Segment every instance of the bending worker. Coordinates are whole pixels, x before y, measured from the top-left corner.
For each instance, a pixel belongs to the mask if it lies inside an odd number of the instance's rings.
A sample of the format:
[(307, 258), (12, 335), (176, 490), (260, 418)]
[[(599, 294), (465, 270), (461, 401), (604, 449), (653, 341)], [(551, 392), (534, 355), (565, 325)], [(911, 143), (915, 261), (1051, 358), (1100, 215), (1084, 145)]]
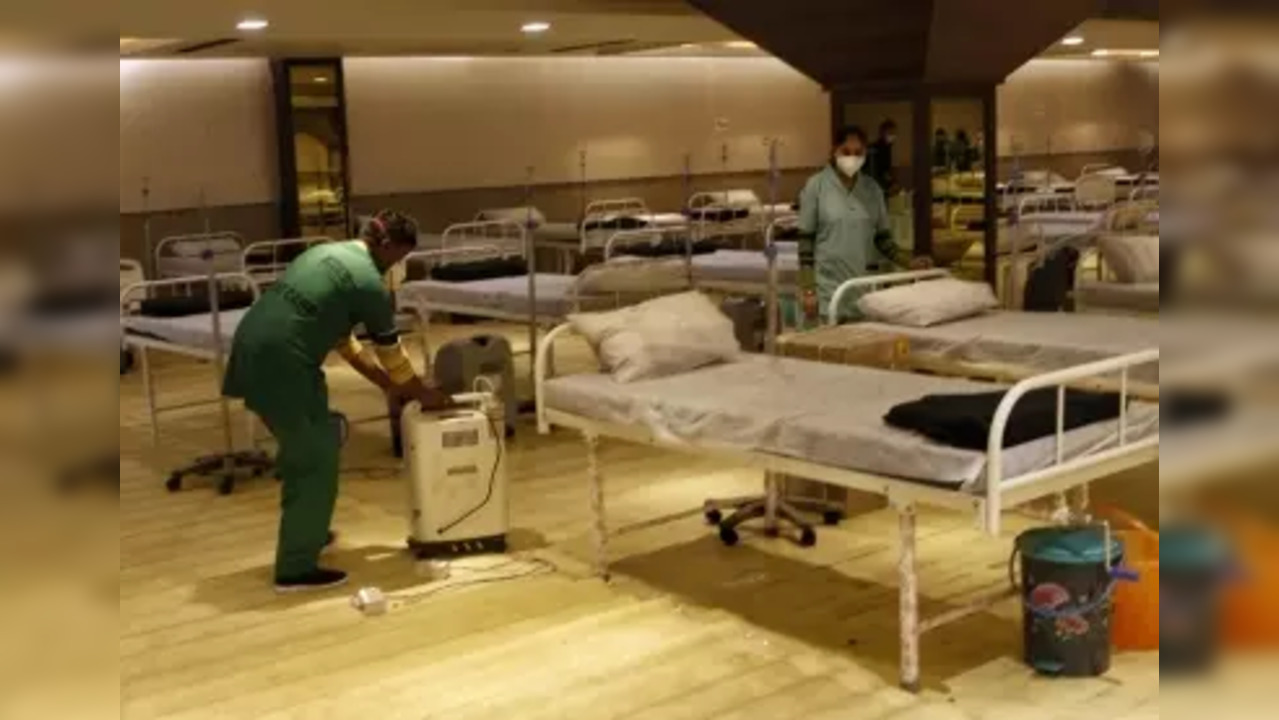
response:
[[(864, 130), (854, 126), (836, 133), (829, 165), (808, 180), (800, 196), (799, 234), (800, 285), (803, 311), (810, 326), (826, 316), (835, 291), (842, 283), (894, 264), (908, 264), (891, 235), (884, 193), (875, 180), (861, 171), (867, 156), (867, 139)], [(840, 315), (847, 320), (855, 317), (856, 293), (845, 293)], [(911, 268), (921, 269), (933, 266), (930, 258), (920, 257), (908, 262)]]
[[(388, 393), (421, 403), (424, 408), (436, 409), (449, 405), (449, 398), (430, 388), (415, 374), (397, 335), (391, 296), (382, 276), (417, 246), (416, 223), (394, 212), (381, 212), (370, 221), (362, 239), (314, 246), (292, 262), (281, 280), (267, 290), (242, 319), (236, 330), (222, 394), (243, 400), (249, 409), (260, 416), (278, 442), (277, 470), (282, 483), (282, 510), (275, 566), (275, 587), (280, 593), (341, 585), (346, 573), (318, 567), (319, 554), (331, 540), (330, 525), (337, 496), (340, 440), (330, 416), (323, 364), (334, 349), (363, 376)], [(361, 324), (374, 341), (372, 352), (361, 345), (351, 331)]]

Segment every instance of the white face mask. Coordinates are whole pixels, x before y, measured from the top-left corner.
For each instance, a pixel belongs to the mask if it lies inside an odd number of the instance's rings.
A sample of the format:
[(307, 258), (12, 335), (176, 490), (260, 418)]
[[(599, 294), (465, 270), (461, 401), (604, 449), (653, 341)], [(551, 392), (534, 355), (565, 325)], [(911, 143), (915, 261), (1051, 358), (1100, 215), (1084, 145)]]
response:
[(865, 161), (865, 156), (860, 155), (854, 156), (844, 155), (840, 155), (835, 158), (837, 168), (846, 176), (851, 178), (861, 169)]

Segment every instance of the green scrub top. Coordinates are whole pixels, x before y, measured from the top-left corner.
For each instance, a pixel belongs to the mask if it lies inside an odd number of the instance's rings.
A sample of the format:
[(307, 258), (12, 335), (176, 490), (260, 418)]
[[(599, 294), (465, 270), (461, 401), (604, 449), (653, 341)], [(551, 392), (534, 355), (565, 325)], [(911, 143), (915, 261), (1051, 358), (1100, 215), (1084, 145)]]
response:
[(322, 366), (329, 353), (361, 323), (377, 343), (393, 343), (397, 336), (392, 298), (364, 242), (357, 240), (319, 245), (308, 250), (291, 263), (282, 279), (269, 288), (248, 311), (237, 328), (223, 386), (224, 395), (243, 399), (252, 410), (281, 419), (327, 412), (327, 397)]
[[(862, 171), (850, 191), (834, 167), (828, 165), (809, 179), (800, 195), (799, 230), (801, 234), (816, 237), (813, 255), (821, 317), (826, 319), (831, 299), (839, 285), (848, 280), (867, 275), (872, 259), (877, 265), (893, 261), (880, 251), (875, 241), (876, 235), (890, 231), (889, 217), (883, 192), (879, 185)], [(856, 293), (849, 292), (841, 304), (841, 317), (848, 319), (856, 318)]]

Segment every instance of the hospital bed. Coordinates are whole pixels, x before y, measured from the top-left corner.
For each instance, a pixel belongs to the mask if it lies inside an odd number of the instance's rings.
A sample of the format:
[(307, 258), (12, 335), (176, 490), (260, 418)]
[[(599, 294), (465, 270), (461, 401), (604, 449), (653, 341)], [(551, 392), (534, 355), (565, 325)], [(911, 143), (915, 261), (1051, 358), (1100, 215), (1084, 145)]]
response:
[(260, 287), (272, 284), (282, 276), (291, 262), (307, 250), (317, 245), (334, 241), (325, 235), (296, 238), (268, 240), (250, 243), (242, 249), (239, 271), (253, 277)]
[(571, 274), (578, 258), (599, 257), (613, 234), (622, 231), (645, 230), (658, 230), (672, 235), (689, 229), (689, 218), (681, 213), (653, 213), (641, 198), (616, 198), (591, 201), (585, 208), (581, 220), (576, 223), (551, 222), (535, 207), (496, 208), (481, 211), (476, 217), (476, 222), (499, 221), (512, 222), (526, 229), (534, 249), (545, 248), (555, 251), (558, 258), (556, 269), (562, 274)]
[(235, 232), (210, 232), (165, 237), (155, 246), (153, 259), (156, 279), (179, 278), (206, 275), (210, 272), (220, 273), (239, 272), (243, 259), (244, 237)]
[[(1181, 348), (1194, 340), (1161, 330), (1158, 318), (1070, 313), (1037, 313), (997, 310), (971, 317), (922, 328), (861, 321), (849, 326), (849, 337), (868, 331), (909, 341), (909, 368), (944, 375), (1012, 382), (1044, 373), (1139, 352), (1151, 347), (1166, 349), (1170, 341)], [(863, 277), (844, 282), (835, 292), (827, 309), (827, 324), (837, 326), (847, 296), (908, 283), (925, 282), (950, 276), (946, 270), (927, 270)], [(1134, 397), (1158, 398), (1158, 366), (1152, 364), (1135, 370), (1130, 377)], [(1112, 380), (1099, 387), (1114, 390)], [(841, 340), (831, 337), (826, 342), (838, 344)]]
[(708, 241), (720, 246), (735, 246), (745, 248), (755, 239), (759, 238), (775, 220), (797, 217), (797, 211), (792, 204), (764, 204), (753, 190), (746, 189), (730, 189), (732, 190), (704, 191), (693, 194), (685, 204), (694, 241)]
[[(616, 308), (664, 293), (687, 289), (691, 286), (686, 256), (628, 266), (607, 261), (631, 244), (654, 244), (670, 236), (660, 229), (614, 231), (601, 246), (606, 262), (588, 269), (580, 276), (532, 272), (527, 233), (522, 224), (504, 220), (456, 224), (445, 230), (441, 249), (409, 254), (405, 263), (422, 263), (434, 269), (488, 261), (511, 261), (524, 265), (523, 273), (510, 272), (501, 277), (457, 281), (426, 279), (405, 281), (396, 294), (398, 307), (411, 313), (418, 330), (425, 362), (430, 363), (432, 354), (427, 331), (432, 313), (445, 313), (485, 319), (526, 323), (529, 331), (530, 353), (536, 347), (538, 328), (555, 325), (573, 312)], [(613, 291), (599, 292), (590, 287), (594, 281)], [(674, 237), (686, 237), (680, 231)]]
[[(987, 391), (990, 387), (956, 379), (921, 376), (760, 355), (667, 377), (621, 385), (605, 374), (585, 374), (553, 377), (549, 368), (553, 345), (573, 332), (565, 325), (549, 333), (537, 355), (536, 387), (539, 429), (546, 433), (555, 425), (581, 432), (586, 443), (596, 571), (607, 579), (609, 567), (605, 482), (598, 455), (599, 439), (609, 438), (716, 458), (773, 474), (797, 476), (885, 497), (897, 510), (899, 521), (900, 682), (903, 687), (917, 692), (920, 681), (919, 643), (923, 633), (972, 614), (1009, 595), (1006, 590), (929, 619), (921, 619), (918, 604), (916, 508), (922, 505), (973, 513), (982, 532), (999, 535), (1003, 511), (1081, 487), (1093, 481), (1158, 459), (1158, 408), (1122, 399), (1119, 419), (1063, 431), (1060, 406), (1056, 435), (1005, 449), (1004, 435), (1013, 407), (1031, 390), (1063, 387), (1115, 372), (1124, 377), (1159, 359), (1159, 350), (1148, 350), (1029, 377), (1008, 389), (995, 414), (985, 452), (959, 451), (886, 426), (882, 418), (889, 408), (928, 394)], [(656, 520), (612, 533), (653, 526)]]
[[(138, 282), (127, 287), (120, 293), (119, 326), (125, 346), (137, 355), (142, 377), (152, 443), (159, 444), (160, 415), (213, 404), (219, 404), (224, 444), (223, 453), (199, 459), (190, 466), (176, 470), (167, 478), (166, 487), (171, 491), (179, 490), (185, 476), (221, 473), (218, 489), (223, 495), (233, 491), (236, 470), (247, 469), (256, 477), (272, 468), (271, 460), (257, 451), (236, 451), (231, 430), (229, 401), (219, 393), (226, 360), (229, 355), (237, 326), (247, 311), (247, 307), (221, 308), (221, 301), (229, 299), (228, 287), (239, 289), (244, 295), (240, 304), (248, 305), (261, 294), (257, 283), (248, 273), (212, 273), (202, 277), (175, 278)], [(150, 358), (154, 351), (212, 362), (219, 391), (217, 400), (205, 400), (161, 406), (158, 401)], [(187, 297), (195, 297), (196, 288), (203, 289), (209, 310), (174, 316), (148, 314), (147, 302), (169, 294), (176, 289), (188, 289)], [(248, 435), (251, 445), (255, 436), (255, 422), (250, 414), (248, 421)]]
[(769, 253), (775, 253), (778, 291), (784, 295), (795, 295), (798, 283), (799, 263), (798, 242), (778, 240), (776, 236), (797, 226), (797, 216), (792, 215), (773, 220), (764, 231), (765, 243), (764, 250), (718, 249), (710, 253), (692, 255), (690, 262), (693, 282), (700, 289), (737, 296), (765, 296), (769, 291)]

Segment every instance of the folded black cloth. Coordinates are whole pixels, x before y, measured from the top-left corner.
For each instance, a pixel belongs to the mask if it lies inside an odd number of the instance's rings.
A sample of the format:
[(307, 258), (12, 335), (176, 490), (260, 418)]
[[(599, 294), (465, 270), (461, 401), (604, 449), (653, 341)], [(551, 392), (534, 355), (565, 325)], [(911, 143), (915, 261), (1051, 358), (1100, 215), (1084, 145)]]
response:
[[(210, 298), (203, 295), (195, 295), (148, 299), (141, 301), (139, 312), (142, 316), (169, 318), (207, 314), (211, 312)], [(219, 311), (226, 311), (247, 308), (254, 303), (254, 295), (247, 291), (223, 291), (218, 296)]]
[[(883, 419), (891, 426), (916, 432), (940, 444), (958, 448), (979, 451), (986, 450), (995, 412), (1004, 397), (1004, 392), (932, 395), (893, 407)], [(1003, 448), (1012, 447), (1056, 434), (1057, 423), (1057, 388), (1045, 388), (1028, 392), (1014, 405), (1003, 440)], [(1100, 393), (1067, 389), (1065, 396), (1064, 429), (1068, 430), (1117, 418), (1120, 411), (1120, 396), (1114, 393)]]
[(1079, 250), (1071, 246), (1065, 246), (1056, 250), (1039, 265), (1031, 271), (1024, 290), (1023, 309), (1027, 312), (1050, 312), (1073, 311), (1074, 307), (1073, 298), (1074, 282), (1080, 257)]
[(519, 257), (507, 257), (447, 264), (434, 267), (429, 271), (431, 279), (444, 282), (463, 282), (512, 277), (524, 276), (528, 274), (528, 265), (526, 259)]
[(697, 222), (716, 223), (724, 223), (742, 220), (749, 218), (750, 214), (749, 208), (707, 208), (702, 209), (689, 210), (687, 214), (690, 219)]
[(1161, 394), (1159, 407), (1161, 428), (1181, 429), (1219, 420), (1227, 416), (1232, 411), (1232, 401), (1226, 394), (1203, 391), (1176, 390)]
[(799, 239), (800, 235), (800, 231), (798, 226), (781, 226), (774, 231), (773, 238), (774, 241), (794, 241)]
[(579, 229), (589, 232), (599, 230), (636, 230), (648, 228), (651, 224), (646, 220), (632, 216), (623, 215), (619, 216), (594, 219), (587, 221), (579, 222)]

